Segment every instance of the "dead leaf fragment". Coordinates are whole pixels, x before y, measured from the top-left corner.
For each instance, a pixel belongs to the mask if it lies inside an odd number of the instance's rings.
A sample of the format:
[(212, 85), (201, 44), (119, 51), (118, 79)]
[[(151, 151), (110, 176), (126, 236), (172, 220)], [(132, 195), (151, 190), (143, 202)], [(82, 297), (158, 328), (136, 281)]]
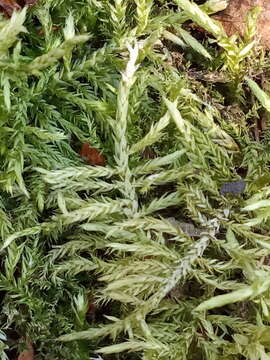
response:
[(19, 2), (15, 0), (0, 0), (0, 11), (4, 12), (5, 15), (9, 17), (11, 16), (14, 11), (18, 11), (21, 10), (21, 4), (22, 6), (26, 5), (32, 7), (30, 6), (36, 5), (37, 1), (35, 0), (24, 0), (20, 2), (19, 0)]
[(248, 13), (253, 7), (258, 6), (262, 8), (262, 10), (257, 23), (257, 36), (256, 38), (260, 40), (261, 45), (267, 49), (270, 49), (270, 0), (230, 0), (228, 7), (224, 10), (218, 14), (213, 17), (218, 20), (222, 23), (226, 33), (230, 36), (237, 33), (242, 36), (244, 33), (246, 25), (246, 17)]
[(26, 350), (24, 351), (19, 355), (18, 360), (34, 360), (34, 354), (33, 352), (29, 350)]
[(33, 346), (30, 340), (26, 340), (27, 348), (26, 350), (25, 350), (19, 355), (17, 360), (34, 360), (34, 351)]
[(6, 15), (11, 16), (14, 11), (18, 11), (22, 9), (21, 8), (17, 1), (13, 0), (0, 0), (0, 5), (3, 10), (3, 11)]
[[(39, 34), (37, 35), (44, 36), (45, 35), (45, 31), (43, 29), (39, 29), (37, 33)], [(52, 31), (58, 31), (59, 30), (59, 26), (57, 26), (53, 25), (51, 28)]]
[(235, 182), (230, 182), (222, 184), (220, 191), (221, 194), (224, 195), (230, 193), (228, 194), (232, 194), (236, 195), (240, 194), (244, 192), (246, 186), (246, 182), (244, 181), (237, 181)]
[(105, 166), (106, 164), (106, 160), (105, 158), (99, 150), (91, 146), (87, 143), (83, 143), (81, 148), (80, 155), (83, 160), (89, 165), (95, 166), (96, 165), (101, 166)]
[(142, 152), (142, 157), (145, 159), (153, 159), (157, 157), (157, 155), (153, 149), (149, 146), (147, 146)]
[(24, 0), (25, 5), (30, 6), (30, 7), (36, 5), (37, 4), (37, 0)]
[(189, 236), (196, 237), (200, 237), (202, 233), (202, 232), (206, 231), (204, 229), (195, 227), (192, 223), (181, 222), (177, 220), (173, 217), (169, 217), (165, 219), (170, 222), (172, 225), (177, 227), (185, 234)]

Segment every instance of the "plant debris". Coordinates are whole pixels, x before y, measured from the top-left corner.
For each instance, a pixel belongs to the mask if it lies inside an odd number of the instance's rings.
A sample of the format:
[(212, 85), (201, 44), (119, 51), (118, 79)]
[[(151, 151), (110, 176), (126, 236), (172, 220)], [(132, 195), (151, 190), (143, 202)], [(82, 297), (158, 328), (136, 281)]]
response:
[(2, 8), (2, 10), (6, 16), (10, 17), (14, 11), (18, 11), (21, 10), (22, 6), (33, 6), (37, 4), (37, 0), (23, 0), (21, 3), (21, 5), (18, 1), (14, 0), (0, 0), (0, 11)]
[(33, 346), (30, 340), (28, 340), (26, 341), (27, 349), (20, 353), (20, 355), (19, 355), (17, 360), (34, 360), (34, 355), (35, 357), (34, 350)]
[(178, 228), (185, 234), (189, 236), (196, 237), (200, 237), (201, 235), (205, 230), (205, 229), (196, 227), (191, 223), (182, 222), (175, 219), (175, 217), (170, 217), (165, 219)]
[(214, 16), (215, 19), (219, 20), (222, 24), (227, 34), (230, 36), (237, 33), (241, 36), (243, 36), (246, 28), (246, 18), (249, 12), (253, 7), (257, 6), (261, 7), (261, 13), (259, 16), (257, 24), (257, 33), (256, 37), (260, 42), (266, 49), (270, 49), (270, 0), (230, 0), (229, 4), (225, 10)]
[(228, 193), (236, 195), (240, 194), (244, 192), (246, 186), (246, 182), (244, 181), (238, 181), (236, 182), (229, 182), (222, 184), (220, 192), (223, 195), (228, 194)]
[(91, 146), (87, 143), (84, 143), (81, 148), (80, 155), (83, 160), (89, 165), (93, 165), (104, 166), (106, 165), (106, 160), (105, 158), (100, 151), (95, 148)]

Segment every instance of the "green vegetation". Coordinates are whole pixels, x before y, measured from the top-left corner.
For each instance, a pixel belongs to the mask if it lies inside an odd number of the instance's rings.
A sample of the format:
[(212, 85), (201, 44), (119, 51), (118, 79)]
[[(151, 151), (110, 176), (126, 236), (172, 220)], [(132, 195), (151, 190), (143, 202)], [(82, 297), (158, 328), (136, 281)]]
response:
[[(268, 55), (254, 39), (259, 8), (248, 13), (246, 35), (241, 39), (227, 36), (221, 25), (209, 16), (226, 7), (225, 1), (215, 0), (192, 2), (188, 0), (80, 0), (40, 0), (38, 5), (0, 20), (0, 138), (0, 221), (1, 255), (0, 290), (1, 306), (0, 359), (15, 359), (29, 340), (34, 345), (35, 359), (106, 360), (265, 360), (270, 359), (270, 151), (268, 77), (270, 67)], [(79, 154), (82, 143), (89, 143), (106, 157), (106, 166), (92, 166), (84, 163)], [(244, 193), (234, 194), (219, 192), (223, 184), (241, 180), (247, 182)]]

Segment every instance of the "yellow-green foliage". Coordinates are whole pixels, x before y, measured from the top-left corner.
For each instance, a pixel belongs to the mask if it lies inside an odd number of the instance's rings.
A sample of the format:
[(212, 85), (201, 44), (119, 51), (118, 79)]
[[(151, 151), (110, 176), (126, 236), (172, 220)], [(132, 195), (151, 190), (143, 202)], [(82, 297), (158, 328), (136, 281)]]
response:
[[(210, 0), (202, 4), (186, 0), (165, 1), (45, 0), (34, 7), (0, 21), (0, 104), (1, 112), (0, 173), (1, 305), (0, 359), (16, 358), (27, 338), (33, 342), (36, 359), (225, 360), (270, 360), (270, 305), (269, 255), (270, 209), (269, 142), (268, 127), (270, 103), (266, 82), (260, 83), (257, 71), (269, 71), (269, 60), (253, 39), (258, 8), (249, 13), (245, 38), (228, 37), (220, 24), (209, 15), (226, 7), (226, 1)], [(87, 142), (104, 153), (106, 166), (86, 165), (78, 154), (82, 144)], [(245, 192), (238, 194), (224, 194), (221, 190), (222, 184), (242, 180), (246, 182)], [(189, 19), (204, 29), (203, 40), (186, 24)], [(263, 120), (266, 125), (260, 133), (254, 131), (255, 124)]]

